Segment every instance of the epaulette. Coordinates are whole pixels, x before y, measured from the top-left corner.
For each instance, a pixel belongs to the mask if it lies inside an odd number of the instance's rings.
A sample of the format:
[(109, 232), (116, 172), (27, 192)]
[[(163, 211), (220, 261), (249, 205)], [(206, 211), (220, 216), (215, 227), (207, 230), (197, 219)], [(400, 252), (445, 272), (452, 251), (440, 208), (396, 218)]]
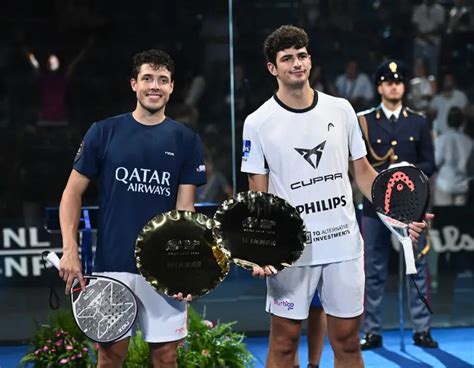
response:
[(423, 112), (414, 110), (408, 107), (405, 107), (405, 111), (407, 111), (409, 113), (414, 114), (420, 116), (424, 118), (426, 118), (426, 116)]
[(373, 108), (368, 109), (364, 111), (359, 112), (358, 111), (357, 116), (361, 116), (366, 115), (375, 111), (376, 109), (377, 111), (377, 107), (373, 107)]

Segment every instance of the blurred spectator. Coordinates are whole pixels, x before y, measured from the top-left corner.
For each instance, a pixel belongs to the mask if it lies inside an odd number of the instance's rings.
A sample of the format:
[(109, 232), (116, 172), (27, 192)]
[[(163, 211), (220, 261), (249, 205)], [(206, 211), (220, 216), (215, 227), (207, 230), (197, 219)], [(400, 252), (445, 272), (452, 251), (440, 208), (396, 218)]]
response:
[(358, 62), (355, 60), (350, 60), (346, 65), (345, 73), (338, 76), (335, 83), (335, 91), (337, 95), (346, 99), (350, 102), (356, 111), (364, 109), (368, 107), (374, 97), (373, 86), (369, 78), (366, 74), (359, 71)]
[(462, 130), (464, 123), (464, 116), (462, 111), (459, 107), (454, 107), (449, 110), (448, 117), (448, 129), (435, 140), (435, 160), (439, 171), (436, 179), (436, 183), (434, 195), (434, 204), (438, 206), (465, 205), (467, 200), (468, 188), (468, 177), (466, 171), (468, 160), (472, 150), (473, 142)]
[(456, 88), (456, 82), (454, 74), (448, 71), (443, 78), (442, 89), (432, 100), (429, 105), (429, 114), (436, 118), (434, 120), (433, 129), (435, 134), (441, 134), (446, 131), (448, 126), (447, 121), (448, 113), (452, 107), (458, 107), (463, 110), (467, 106), (468, 102), (466, 94), (462, 91)]
[(228, 182), (225, 176), (222, 172), (216, 170), (214, 166), (213, 160), (210, 154), (206, 154), (207, 157), (205, 161), (206, 167), (207, 183), (204, 185), (197, 188), (196, 193), (196, 202), (206, 202), (217, 203), (219, 204), (225, 200), (233, 196), (233, 188)]
[(423, 2), (415, 7), (412, 15), (412, 19), (416, 32), (416, 36), (414, 42), (414, 59), (423, 58), (429, 61), (431, 74), (432, 73), (437, 77), (439, 61), (443, 27), (445, 23), (445, 10), (443, 6), (438, 4), (436, 0), (423, 0)]
[(454, 0), (454, 5), (449, 12), (447, 30), (448, 34), (456, 33), (465, 32), (469, 31), (471, 27), (471, 8), (467, 5), (465, 0)]
[(435, 75), (429, 75), (427, 69), (425, 60), (419, 58), (414, 61), (414, 77), (410, 81), (410, 91), (408, 95), (408, 101), (410, 106), (414, 109), (418, 111), (424, 112), (428, 109), (429, 103), (436, 92), (437, 87)]
[(311, 71), (310, 80), (310, 84), (312, 88), (318, 91), (327, 93), (331, 94), (332, 93), (329, 89), (327, 82), (322, 69), (322, 65), (314, 64), (312, 67)]

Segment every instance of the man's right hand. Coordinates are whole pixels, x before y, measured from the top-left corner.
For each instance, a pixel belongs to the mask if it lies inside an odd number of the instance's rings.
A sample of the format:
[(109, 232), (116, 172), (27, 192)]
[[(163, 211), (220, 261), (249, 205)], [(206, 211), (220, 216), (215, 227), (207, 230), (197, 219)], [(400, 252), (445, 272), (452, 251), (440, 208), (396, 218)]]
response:
[(256, 277), (261, 278), (268, 276), (271, 276), (277, 274), (278, 271), (272, 266), (270, 265), (266, 266), (263, 267), (263, 268), (259, 266), (255, 266), (253, 267), (252, 276)]
[(60, 261), (60, 268), (59, 275), (66, 283), (65, 294), (69, 294), (73, 284), (74, 279), (78, 279), (82, 290), (84, 291), (86, 286), (85, 281), (82, 274), (82, 269), (80, 260), (77, 252), (68, 252), (64, 251), (63, 255)]

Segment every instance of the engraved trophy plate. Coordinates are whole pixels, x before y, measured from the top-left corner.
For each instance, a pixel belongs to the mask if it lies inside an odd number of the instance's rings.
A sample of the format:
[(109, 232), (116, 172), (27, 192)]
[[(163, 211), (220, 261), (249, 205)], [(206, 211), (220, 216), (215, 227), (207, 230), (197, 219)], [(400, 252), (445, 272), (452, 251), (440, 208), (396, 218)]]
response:
[(274, 195), (268, 193), (248, 191), (239, 193), (232, 198), (224, 202), (218, 209), (214, 217), (215, 223), (213, 233), (216, 241), (230, 252), (233, 261), (238, 265), (245, 268), (251, 268), (255, 266), (272, 266), (277, 270), (281, 270), (297, 260), (304, 249), (306, 241), (306, 229), (303, 221), (296, 210), (286, 201)]
[(142, 276), (157, 290), (171, 296), (180, 292), (185, 296), (190, 293), (193, 297), (204, 295), (214, 288), (225, 278), (229, 271), (229, 256), (228, 251), (216, 244), (212, 236), (213, 221), (203, 214), (194, 212), (173, 210), (156, 216), (145, 225), (137, 238), (135, 252), (137, 267)]

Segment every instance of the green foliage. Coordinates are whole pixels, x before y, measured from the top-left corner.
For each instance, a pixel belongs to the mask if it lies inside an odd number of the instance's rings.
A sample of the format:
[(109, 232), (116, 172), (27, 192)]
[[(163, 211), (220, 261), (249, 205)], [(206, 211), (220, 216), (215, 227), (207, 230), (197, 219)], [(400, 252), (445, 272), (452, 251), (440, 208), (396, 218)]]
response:
[(73, 320), (70, 310), (58, 310), (50, 316), (48, 324), (42, 325), (37, 325), (37, 331), (31, 342), (31, 351), (21, 359), (20, 364), (32, 362), (35, 368), (64, 367), (69, 367), (86, 368), (94, 366), (93, 362), (92, 345), (86, 337), (82, 334)]
[(232, 326), (236, 323), (223, 323), (214, 325), (212, 322), (205, 320), (190, 307), (188, 310), (188, 336), (183, 344), (177, 349), (178, 361), (178, 367), (183, 368), (218, 367), (244, 368), (252, 365), (252, 356), (248, 351), (243, 341), (244, 335), (233, 331)]
[[(189, 306), (188, 311), (188, 338), (178, 347), (177, 354), (178, 368), (210, 368), (217, 367), (244, 368), (252, 366), (252, 356), (247, 350), (243, 341), (244, 335), (231, 330), (234, 323), (215, 324), (205, 320)], [(47, 325), (38, 326), (38, 330), (31, 342), (32, 346), (31, 351), (19, 362), (23, 364), (30, 362), (34, 363), (35, 368), (65, 367), (84, 368), (94, 367), (95, 359), (93, 345), (80, 331), (74, 321), (70, 310), (59, 310), (52, 314)], [(149, 345), (143, 341), (141, 332), (138, 331), (137, 335), (130, 339), (128, 354), (124, 364), (124, 368), (143, 368), (152, 367), (149, 355)]]

